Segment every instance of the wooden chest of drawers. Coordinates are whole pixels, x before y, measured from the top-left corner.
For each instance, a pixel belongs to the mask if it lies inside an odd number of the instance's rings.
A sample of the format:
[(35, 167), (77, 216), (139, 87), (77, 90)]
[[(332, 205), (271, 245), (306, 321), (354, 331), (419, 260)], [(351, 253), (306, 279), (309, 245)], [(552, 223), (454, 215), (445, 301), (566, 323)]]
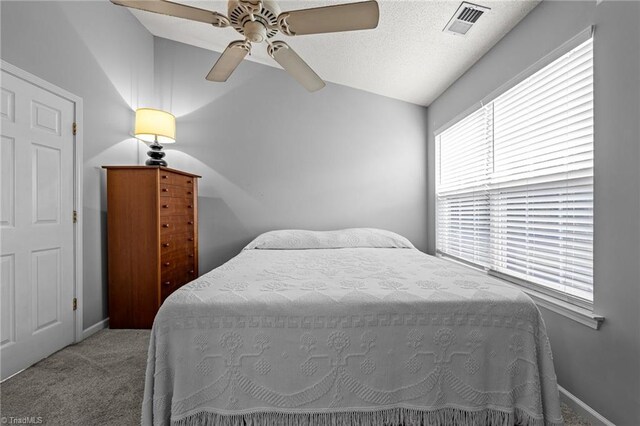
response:
[(181, 286), (198, 277), (198, 243), (197, 180), (200, 176), (164, 167), (142, 166), (104, 166), (107, 172), (109, 315), (111, 328), (151, 328), (156, 313), (165, 298)]

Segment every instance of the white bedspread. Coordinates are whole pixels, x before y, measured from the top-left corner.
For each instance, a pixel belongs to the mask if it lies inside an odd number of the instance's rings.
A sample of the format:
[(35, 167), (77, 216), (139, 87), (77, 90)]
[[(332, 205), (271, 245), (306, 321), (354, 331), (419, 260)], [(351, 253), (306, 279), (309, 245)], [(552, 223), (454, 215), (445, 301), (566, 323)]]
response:
[(349, 248), (317, 250), (246, 250), (232, 260), (175, 292), (161, 307), (154, 324), (150, 344), (142, 418), (144, 425), (375, 425), (396, 424), (417, 425), (562, 424), (557, 387), (550, 346), (542, 319), (533, 301), (520, 290), (471, 269), (406, 248)]

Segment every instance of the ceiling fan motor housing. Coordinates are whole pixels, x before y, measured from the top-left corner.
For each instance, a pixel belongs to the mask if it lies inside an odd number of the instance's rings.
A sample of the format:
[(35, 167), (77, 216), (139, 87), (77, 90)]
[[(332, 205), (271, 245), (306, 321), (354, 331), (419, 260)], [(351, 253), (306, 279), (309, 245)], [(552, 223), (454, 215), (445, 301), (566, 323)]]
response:
[[(231, 24), (237, 31), (248, 39), (253, 42), (259, 43), (276, 35), (277, 31), (277, 18), (281, 11), (278, 5), (272, 0), (263, 0), (259, 9), (254, 6), (257, 2), (250, 0), (230, 0), (228, 3), (228, 14)], [(251, 18), (251, 11), (253, 11), (254, 22)]]

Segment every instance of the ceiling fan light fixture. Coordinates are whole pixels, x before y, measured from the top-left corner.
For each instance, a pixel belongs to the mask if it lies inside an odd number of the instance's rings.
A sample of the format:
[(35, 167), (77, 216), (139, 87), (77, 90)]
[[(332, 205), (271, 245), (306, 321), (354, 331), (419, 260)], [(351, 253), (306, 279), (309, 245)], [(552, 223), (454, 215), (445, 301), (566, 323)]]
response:
[(267, 30), (265, 26), (261, 22), (255, 21), (249, 21), (244, 24), (244, 34), (247, 39), (252, 42), (256, 43), (260, 43), (267, 40)]

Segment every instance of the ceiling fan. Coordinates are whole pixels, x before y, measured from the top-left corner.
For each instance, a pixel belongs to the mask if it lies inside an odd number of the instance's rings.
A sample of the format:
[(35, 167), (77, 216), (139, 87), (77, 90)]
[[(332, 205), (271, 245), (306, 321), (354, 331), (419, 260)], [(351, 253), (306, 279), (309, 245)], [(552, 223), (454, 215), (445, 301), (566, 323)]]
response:
[(231, 26), (244, 37), (244, 40), (233, 41), (226, 48), (206, 77), (208, 81), (225, 82), (240, 63), (251, 50), (252, 44), (266, 42), (268, 54), (305, 88), (312, 93), (326, 86), (324, 82), (285, 41), (270, 40), (279, 32), (289, 36), (371, 29), (378, 27), (379, 9), (375, 0), (282, 12), (275, 0), (228, 0), (228, 17), (217, 12), (163, 0), (110, 0), (114, 4), (137, 9), (202, 22), (221, 28)]

